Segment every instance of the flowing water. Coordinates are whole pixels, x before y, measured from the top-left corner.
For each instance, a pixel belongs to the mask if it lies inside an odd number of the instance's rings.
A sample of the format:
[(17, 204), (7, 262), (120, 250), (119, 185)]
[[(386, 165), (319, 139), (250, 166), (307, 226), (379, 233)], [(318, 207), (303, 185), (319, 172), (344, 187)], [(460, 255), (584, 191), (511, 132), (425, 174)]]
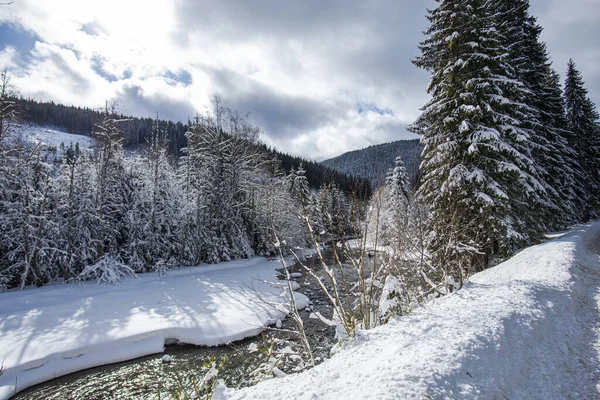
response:
[[(150, 355), (124, 362), (96, 367), (60, 377), (25, 390), (13, 398), (41, 400), (60, 399), (133, 399), (154, 397), (160, 389), (163, 399), (180, 385), (187, 386), (191, 377), (199, 379), (203, 366), (213, 355), (218, 361), (226, 355), (226, 362), (219, 375), (228, 387), (241, 387), (251, 384), (247, 379), (249, 372), (257, 368), (264, 358), (259, 352), (249, 353), (248, 348), (253, 344), (260, 346), (264, 344), (263, 338), (259, 336), (225, 346), (213, 347), (203, 347), (179, 344), (167, 345), (164, 353)], [(316, 363), (320, 362), (329, 356), (329, 351), (334, 343), (334, 329), (315, 319), (309, 319), (309, 312), (302, 310), (301, 314), (311, 345)], [(327, 316), (331, 316), (331, 306), (315, 280), (303, 274), (302, 278), (295, 279), (301, 286), (298, 292), (306, 294), (311, 301), (313, 310)], [(297, 335), (283, 331), (295, 329), (289, 317), (283, 324), (283, 330), (268, 329), (263, 334), (269, 340), (278, 342), (286, 346), (291, 343), (293, 349), (297, 350), (301, 348)], [(278, 366), (284, 372), (291, 372), (299, 365), (296, 361)], [(171, 355), (174, 360), (170, 363), (163, 363), (160, 358), (165, 354)], [(303, 272), (302, 268), (296, 264), (289, 269), (296, 272)], [(306, 265), (315, 265), (316, 256), (306, 261)], [(329, 261), (332, 257), (331, 251), (326, 251), (323, 256)]]

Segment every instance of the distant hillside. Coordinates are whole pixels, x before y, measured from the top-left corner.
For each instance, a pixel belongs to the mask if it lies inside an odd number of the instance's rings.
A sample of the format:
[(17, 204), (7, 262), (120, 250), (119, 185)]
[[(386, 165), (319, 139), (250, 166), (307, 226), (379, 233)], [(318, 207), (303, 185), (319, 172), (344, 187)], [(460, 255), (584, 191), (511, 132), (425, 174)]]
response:
[[(68, 147), (75, 136), (69, 134), (89, 136), (95, 125), (102, 120), (102, 113), (97, 110), (64, 105), (51, 102), (40, 102), (30, 99), (16, 99), (24, 122), (29, 125), (28, 132), (29, 140), (40, 141), (57, 148), (63, 143)], [(281, 167), (288, 173), (292, 168), (297, 169), (302, 165), (306, 171), (306, 176), (311, 187), (317, 189), (326, 184), (334, 183), (347, 193), (359, 193), (369, 197), (371, 185), (366, 178), (353, 176), (312, 161), (282, 153), (263, 144), (264, 151), (270, 153), (281, 161)], [(150, 118), (140, 118), (121, 115), (122, 120), (120, 127), (124, 135), (124, 147), (129, 151), (141, 151), (148, 146), (156, 121)], [(188, 129), (188, 124), (163, 120), (159, 120), (160, 129), (165, 135), (172, 160), (175, 164), (182, 154), (181, 149), (187, 146), (187, 140), (185, 134)]]
[(410, 178), (413, 185), (418, 181), (419, 172), (420, 156), (422, 149), (418, 139), (413, 140), (402, 140), (368, 147), (364, 149), (348, 152), (334, 158), (323, 161), (321, 164), (349, 175), (367, 178), (370, 180), (373, 187), (377, 187), (383, 182), (388, 171), (393, 165), (397, 156), (401, 156), (406, 166)]

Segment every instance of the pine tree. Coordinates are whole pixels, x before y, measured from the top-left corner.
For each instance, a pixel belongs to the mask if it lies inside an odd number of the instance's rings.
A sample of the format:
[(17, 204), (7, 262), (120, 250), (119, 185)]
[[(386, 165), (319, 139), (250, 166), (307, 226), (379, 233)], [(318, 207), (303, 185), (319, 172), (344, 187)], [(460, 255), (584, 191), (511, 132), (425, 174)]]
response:
[(497, 3), (474, 0), (440, 0), (438, 6), (427, 16), (432, 26), (426, 31), (427, 39), (420, 44), (422, 54), (414, 61), (416, 65), (431, 72), (432, 77), (428, 90), (432, 98), (412, 128), (422, 135), (423, 151), (423, 178), (420, 194), (431, 211), (431, 227), (433, 231), (429, 246), (437, 266), (444, 269), (444, 275), (463, 276), (468, 268), (475, 270), (487, 267), (489, 253), (498, 245), (507, 252), (515, 245), (533, 240), (541, 234), (537, 228), (528, 226), (528, 212), (532, 212), (540, 203), (539, 192), (543, 190), (529, 146), (535, 117), (524, 102), (526, 90), (516, 78), (514, 69), (505, 59), (509, 50), (502, 45), (507, 42), (498, 26)]
[(20, 115), (16, 103), (15, 98), (17, 94), (16, 90), (10, 82), (10, 76), (6, 70), (0, 73), (0, 143), (6, 142), (5, 138), (7, 138), (13, 131), (16, 123), (18, 123), (20, 119)]
[(583, 219), (587, 220), (595, 213), (600, 212), (600, 127), (598, 123), (599, 115), (594, 104), (590, 99), (581, 74), (577, 69), (574, 61), (570, 60), (567, 67), (564, 96), (567, 119), (572, 135), (570, 139), (580, 167), (585, 190), (583, 202)]
[(173, 263), (178, 259), (181, 252), (180, 229), (182, 201), (182, 193), (176, 183), (175, 171), (168, 161), (168, 145), (160, 128), (159, 122), (157, 117), (155, 134), (145, 161), (145, 184), (148, 198), (150, 202), (149, 213), (146, 217), (145, 231), (147, 235), (149, 264), (167, 266)]

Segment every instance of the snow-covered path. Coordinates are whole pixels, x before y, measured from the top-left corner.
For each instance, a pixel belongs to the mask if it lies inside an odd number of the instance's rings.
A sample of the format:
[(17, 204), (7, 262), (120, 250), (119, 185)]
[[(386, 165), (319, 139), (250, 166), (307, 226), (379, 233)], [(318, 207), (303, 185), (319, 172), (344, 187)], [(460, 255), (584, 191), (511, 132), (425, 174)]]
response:
[[(0, 294), (0, 361), (4, 360), (4, 373), (0, 378), (0, 399), (5, 399), (13, 394), (16, 381), (19, 390), (52, 378), (89, 367), (126, 360), (163, 351), (165, 339), (174, 338), (186, 343), (202, 345), (218, 345), (258, 334), (264, 326), (274, 322), (283, 315), (257, 301), (257, 295), (274, 302), (285, 302), (285, 298), (280, 296), (281, 286), (267, 284), (261, 281), (278, 282), (274, 271), (280, 264), (257, 257), (223, 264), (170, 271), (168, 276), (160, 277), (155, 274), (140, 275), (138, 279), (130, 278), (115, 286), (90, 283), (77, 285), (59, 285)], [(305, 296), (297, 294), (300, 307), (307, 305)]]
[(218, 397), (232, 399), (528, 399), (600, 399), (599, 329), (600, 275), (600, 222), (576, 229), (564, 236), (543, 244), (526, 249), (504, 263), (474, 276), (466, 287), (452, 295), (437, 300), (410, 316), (401, 318), (366, 334), (356, 345), (311, 370), (299, 375), (264, 382), (256, 386), (238, 391), (227, 389), (218, 393)]

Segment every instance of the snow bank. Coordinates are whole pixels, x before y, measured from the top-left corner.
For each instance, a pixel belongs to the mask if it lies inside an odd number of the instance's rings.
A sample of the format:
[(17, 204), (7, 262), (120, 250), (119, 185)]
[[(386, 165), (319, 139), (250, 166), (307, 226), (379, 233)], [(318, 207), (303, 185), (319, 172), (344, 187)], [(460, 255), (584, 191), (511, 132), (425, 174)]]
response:
[(600, 245), (600, 222), (575, 229), (572, 233), (552, 241), (526, 249), (504, 263), (474, 276), (464, 289), (435, 301), (410, 316), (397, 319), (362, 336), (355, 345), (303, 374), (264, 382), (254, 387), (238, 390), (229, 389), (218, 394), (221, 399), (408, 399), (412, 398), (447, 399), (585, 399), (600, 398), (600, 375), (598, 331), (599, 323), (598, 310), (600, 279), (599, 257)]
[[(169, 271), (169, 275), (160, 277), (155, 274), (140, 275), (136, 278), (127, 278), (118, 286), (89, 283), (72, 285), (49, 286), (0, 294), (0, 361), (4, 359), (4, 373), (0, 378), (0, 399), (6, 399), (14, 393), (16, 381), (19, 390), (62, 375), (98, 365), (122, 361), (163, 351), (166, 338), (174, 338), (189, 344), (214, 346), (256, 335), (266, 326), (274, 323), (283, 317), (281, 312), (260, 302), (257, 297), (279, 304), (284, 310), (286, 300), (281, 294), (282, 281), (277, 281), (275, 269), (280, 265), (258, 257), (248, 260), (243, 260), (209, 266)], [(305, 296), (296, 293), (297, 306), (304, 307), (308, 304)]]

